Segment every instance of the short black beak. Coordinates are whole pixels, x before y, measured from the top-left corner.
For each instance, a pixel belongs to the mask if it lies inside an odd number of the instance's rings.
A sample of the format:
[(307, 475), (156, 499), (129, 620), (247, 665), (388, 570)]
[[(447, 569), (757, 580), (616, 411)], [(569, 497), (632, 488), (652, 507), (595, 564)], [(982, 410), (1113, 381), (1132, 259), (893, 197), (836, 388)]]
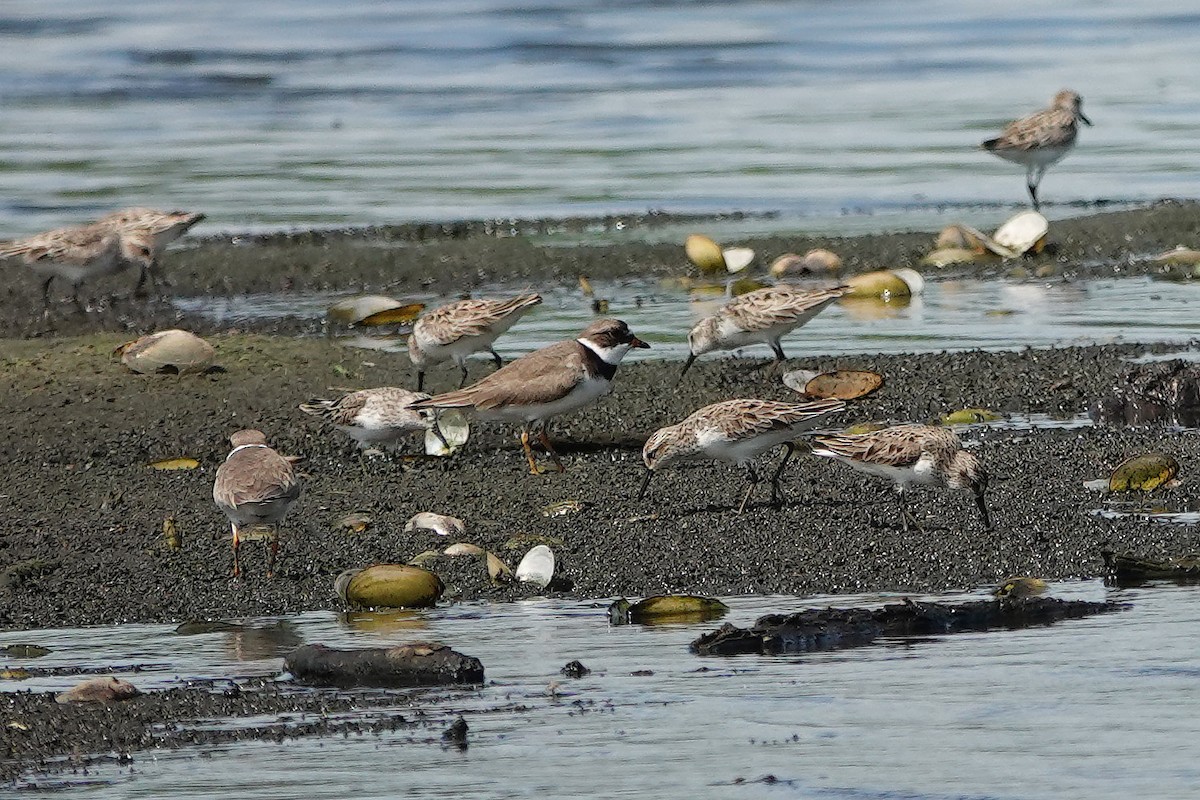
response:
[(993, 526), (990, 514), (985, 501), (985, 497), (983, 491), (975, 494), (975, 501), (981, 516), (984, 530), (991, 530)]
[(682, 381), (683, 378), (686, 374), (695, 360), (697, 355), (690, 354), (685, 363), (676, 384)]
[(647, 469), (646, 474), (637, 497), (638, 501), (643, 500), (647, 492), (651, 480), (655, 474), (653, 470)]
[(1089, 126), (1092, 126), (1092, 123), (1088, 117), (1079, 111), (1077, 115), (1082, 122)]
[(642, 340), (634, 336), (630, 343), (631, 348), (649, 349), (650, 345)]

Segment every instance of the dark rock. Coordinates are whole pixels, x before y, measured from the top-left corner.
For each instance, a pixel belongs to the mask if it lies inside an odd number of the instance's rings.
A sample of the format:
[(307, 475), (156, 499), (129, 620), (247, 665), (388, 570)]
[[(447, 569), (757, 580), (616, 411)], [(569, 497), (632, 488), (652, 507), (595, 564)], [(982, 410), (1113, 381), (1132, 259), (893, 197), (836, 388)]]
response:
[(591, 673), (591, 670), (577, 660), (573, 660), (565, 665), (560, 671), (564, 676), (574, 678), (580, 678)]
[(460, 716), (442, 733), (442, 740), (457, 747), (460, 750), (466, 750), (468, 746), (467, 735), (469, 728), (465, 720)]
[(484, 670), (481, 662), (476, 658), (461, 654), (444, 645), (433, 643), (413, 643), (395, 647), (352, 650), (339, 650), (320, 645), (305, 645), (291, 652), (285, 659), (285, 666), (299, 681), (310, 684), (345, 687), (354, 686), (374, 686), (399, 687), (478, 683), (484, 680)]
[(695, 640), (691, 646), (692, 651), (702, 655), (730, 655), (746, 653), (778, 654), (842, 649), (870, 644), (881, 636), (923, 636), (998, 628), (1017, 629), (1122, 609), (1127, 605), (1031, 597), (1016, 599), (984, 600), (955, 605), (909, 601), (885, 606), (880, 609), (810, 609), (788, 615), (769, 615), (762, 617), (748, 630), (728, 624)]
[(1137, 556), (1105, 550), (1101, 552), (1109, 578), (1119, 584), (1134, 584), (1153, 579), (1167, 579), (1181, 581), (1200, 582), (1200, 555), (1193, 554), (1161, 560), (1137, 557)]

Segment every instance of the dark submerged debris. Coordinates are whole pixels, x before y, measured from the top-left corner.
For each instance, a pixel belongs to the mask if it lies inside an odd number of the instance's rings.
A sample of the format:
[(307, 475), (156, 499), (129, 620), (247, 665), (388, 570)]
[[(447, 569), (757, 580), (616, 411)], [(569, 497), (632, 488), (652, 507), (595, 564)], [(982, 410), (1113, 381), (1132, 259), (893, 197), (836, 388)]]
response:
[(565, 665), (560, 671), (564, 676), (572, 678), (580, 678), (591, 673), (591, 670), (577, 660), (572, 660)]
[(446, 646), (438, 643), (417, 642), (396, 647), (340, 650), (317, 644), (302, 646), (285, 657), (285, 667), (297, 680), (306, 684), (343, 687), (360, 686), (403, 687), (479, 683), (484, 680), (484, 668), (479, 659), (461, 654)]
[(1129, 554), (1105, 550), (1101, 552), (1108, 577), (1119, 584), (1137, 583), (1154, 579), (1165, 579), (1200, 582), (1200, 554), (1192, 554), (1160, 560), (1139, 557)]

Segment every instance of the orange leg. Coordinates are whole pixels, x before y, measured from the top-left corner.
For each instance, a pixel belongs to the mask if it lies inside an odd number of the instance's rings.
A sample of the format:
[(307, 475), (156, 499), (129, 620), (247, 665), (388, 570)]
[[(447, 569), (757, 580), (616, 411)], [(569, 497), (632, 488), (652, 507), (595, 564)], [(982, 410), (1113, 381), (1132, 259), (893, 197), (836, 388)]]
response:
[(270, 546), (270, 553), (266, 577), (270, 579), (274, 577), (274, 569), (278, 554), (279, 548), (279, 532), (277, 528), (273, 528)]
[(240, 545), (238, 528), (236, 524), (231, 524), (233, 537), (232, 539), (233, 561), (233, 577), (238, 578), (241, 573), (239, 557), (239, 547)]
[(564, 472), (565, 468), (553, 447), (544, 428), (538, 431), (539, 440), (546, 451), (551, 457), (556, 465), (559, 472)]
[(529, 442), (529, 432), (528, 428), (522, 428), (521, 439), (525, 455), (529, 465), (530, 473), (536, 475), (541, 473), (536, 464)]

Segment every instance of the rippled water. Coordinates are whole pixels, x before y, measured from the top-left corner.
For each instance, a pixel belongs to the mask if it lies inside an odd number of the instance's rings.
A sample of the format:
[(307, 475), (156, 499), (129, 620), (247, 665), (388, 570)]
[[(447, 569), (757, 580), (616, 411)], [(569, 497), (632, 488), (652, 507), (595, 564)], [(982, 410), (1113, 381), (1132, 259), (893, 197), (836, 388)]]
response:
[[(485, 662), (488, 684), (439, 704), (418, 692), (415, 706), (450, 721), (459, 710), (467, 713), (470, 746), (465, 752), (407, 740), (406, 734), (198, 747), (175, 752), (135, 753), (133, 768), (100, 767), (88, 775), (54, 777), (68, 795), (92, 797), (254, 798), (515, 797), (726, 797), (931, 798), (1192, 798), (1200, 778), (1200, 747), (1193, 732), (1200, 709), (1193, 687), (1200, 663), (1191, 632), (1200, 621), (1200, 596), (1195, 589), (1162, 584), (1119, 590), (1090, 582), (1051, 584), (1054, 596), (1132, 602), (1131, 610), (1030, 630), (958, 635), (806, 656), (702, 658), (687, 653), (687, 643), (718, 624), (609, 627), (603, 605), (547, 599), (492, 606), (458, 605), (372, 620), (361, 616), (352, 624), (326, 611), (304, 614), (287, 621), (302, 639), (342, 646), (374, 646), (437, 638)], [(281, 662), (264, 651), (242, 652), (229, 632), (180, 637), (167, 625), (129, 625), (105, 628), (0, 634), (0, 644), (33, 641), (56, 649), (38, 665), (149, 664), (130, 678), (145, 689), (178, 686), (195, 677), (275, 675)], [(876, 605), (894, 596), (814, 597), (734, 597), (728, 621), (744, 626), (762, 613), (820, 606)], [(75, 681), (65, 678), (0, 682), (0, 689), (60, 689)], [(576, 658), (594, 671), (580, 680), (563, 679), (557, 670)], [(552, 679), (562, 682), (556, 698), (546, 689)], [(396, 704), (414, 711), (402, 692)]]
[(925, 0), (777, 1), (448, 0), (444, 2), (156, 0), (5, 0), (0, 15), (0, 237), (32, 232), (135, 203), (204, 210), (214, 230), (376, 223), (418, 219), (585, 215), (617, 210), (780, 211), (787, 225), (801, 215), (820, 228), (920, 221), (961, 204), (1024, 204), (1023, 172), (975, 148), (1010, 118), (1040, 108), (1063, 85), (1080, 90), (1095, 127), (1084, 129), (1077, 152), (1049, 172), (1041, 196), (1053, 205), (1200, 195), (1200, 83), (1200, 14), (1175, 0), (1117, 4)]
[[(1063, 283), (1013, 283), (1001, 281), (957, 280), (927, 282), (924, 294), (908, 302), (843, 301), (829, 307), (808, 324), (784, 338), (783, 346), (789, 356), (948, 351), (983, 348), (993, 350), (1093, 343), (1179, 341), (1200, 337), (1200, 321), (1194, 311), (1200, 303), (1200, 284), (1151, 281), (1145, 277)], [(629, 358), (684, 358), (687, 354), (686, 332), (701, 317), (714, 313), (725, 299), (719, 292), (697, 299), (685, 290), (647, 282), (595, 282), (596, 296), (610, 300), (608, 314), (625, 319), (639, 336), (652, 343), (652, 349), (632, 352)], [(543, 303), (524, 317), (496, 346), (503, 355), (514, 356), (575, 335), (594, 318), (591, 300), (571, 286), (545, 289)], [(330, 294), (176, 298), (179, 309), (203, 314), (223, 323), (290, 317), (322, 320), (329, 305), (344, 294)], [(479, 296), (499, 296), (525, 291), (524, 287), (495, 286), (481, 291)], [(403, 340), (366, 339), (358, 344), (404, 350)], [(771, 357), (768, 346), (743, 347), (741, 354), (761, 359)], [(448, 299), (432, 296), (405, 297), (436, 305)]]

